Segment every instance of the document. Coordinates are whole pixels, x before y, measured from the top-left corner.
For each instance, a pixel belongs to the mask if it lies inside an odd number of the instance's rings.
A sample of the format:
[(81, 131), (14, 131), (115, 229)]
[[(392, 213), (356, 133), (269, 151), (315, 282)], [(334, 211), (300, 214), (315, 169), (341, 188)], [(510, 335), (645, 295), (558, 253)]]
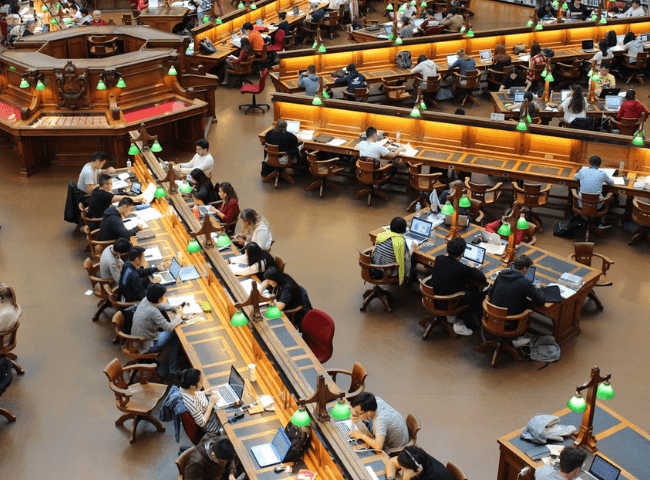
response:
[(121, 189), (122, 188), (126, 188), (129, 186), (127, 182), (125, 180), (119, 179), (119, 176), (118, 179), (113, 181), (112, 185), (112, 189), (115, 190)]
[(118, 179), (126, 181), (127, 180), (130, 178), (130, 174), (127, 172), (123, 173), (122, 173), (117, 176)]
[[(251, 277), (246, 279), (242, 280), (241, 279), (240, 284), (248, 295), (250, 295), (252, 291), (252, 286), (254, 281)], [(261, 294), (265, 296), (269, 296), (270, 292), (267, 291), (269, 290), (260, 291), (260, 288), (261, 284), (257, 283), (257, 287)], [(266, 302), (262, 302), (260, 303), (264, 303)]]
[[(134, 217), (127, 219), (129, 220), (124, 220), (124, 227), (128, 230), (130, 230), (134, 228), (140, 223), (142, 223), (143, 222), (139, 219), (140, 218), (136, 216)], [(143, 228), (148, 228), (148, 226), (145, 221)]]
[(347, 140), (343, 139), (335, 138), (326, 143), (328, 144), (326, 145), (336, 146), (340, 146), (345, 144), (346, 142), (347, 144)]
[(303, 130), (299, 132), (299, 138), (304, 141), (312, 141), (315, 133), (315, 130)]
[(503, 255), (507, 246), (508, 245), (499, 244), (499, 245), (482, 242), (478, 244), (480, 245), (479, 246), (485, 249), (487, 253), (492, 255), (499, 256)]
[(614, 181), (614, 185), (625, 185), (625, 178), (623, 177), (612, 177)]
[(157, 245), (155, 245), (145, 249), (144, 256), (146, 261), (149, 262), (160, 260), (164, 259), (163, 258), (159, 248)]
[(137, 210), (136, 214), (142, 222), (146, 223), (163, 217), (163, 216), (159, 211), (152, 207), (150, 208), (146, 208), (142, 210)]
[(405, 147), (404, 146), (405, 150), (401, 153), (405, 156), (416, 156), (419, 150), (413, 148), (410, 144), (411, 143), (407, 143)]

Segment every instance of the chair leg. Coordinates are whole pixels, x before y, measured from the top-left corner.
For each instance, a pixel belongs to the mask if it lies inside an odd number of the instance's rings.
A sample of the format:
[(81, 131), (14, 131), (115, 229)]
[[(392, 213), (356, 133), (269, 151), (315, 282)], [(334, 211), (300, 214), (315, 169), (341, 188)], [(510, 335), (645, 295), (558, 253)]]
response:
[[(280, 176), (287, 181), (287, 182), (291, 184), (295, 184), (296, 183), (293, 177), (282, 171), (280, 171)], [(277, 187), (277, 180), (276, 182), (276, 189)]]
[(650, 240), (650, 229), (644, 228), (642, 228), (635, 234), (633, 236), (628, 242), (628, 245), (632, 245), (639, 241), (640, 239), (645, 238), (649, 240)]
[[(334, 191), (334, 192), (339, 193), (340, 190), (339, 189), (335, 184), (330, 181), (326, 179), (323, 180), (323, 185), (324, 187), (328, 187)], [(321, 192), (322, 192), (322, 188), (321, 187)], [(321, 194), (322, 197), (322, 193)]]
[(0, 415), (5, 417), (9, 422), (15, 422), (16, 420), (16, 416), (9, 411), (3, 408), (0, 408)]
[(24, 369), (16, 362), (17, 358), (18, 357), (14, 354), (12, 353), (9, 353), (5, 354), (6, 357), (12, 365), (12, 368), (20, 375), (24, 375), (25, 373)]
[(106, 300), (100, 301), (100, 305), (98, 305), (98, 308), (94, 315), (92, 319), (93, 322), (97, 321), (102, 312), (107, 308), (111, 306), (111, 305), (108, 299), (104, 299)]
[(517, 350), (510, 344), (506, 341), (505, 340), (502, 342), (502, 346), (503, 350), (511, 355), (515, 361), (520, 362), (522, 361), (522, 358)]
[(496, 364), (496, 362), (499, 352), (500, 352), (503, 345), (503, 344), (502, 340), (499, 340), (495, 349), (491, 363), (491, 367), (494, 368)]
[(447, 320), (436, 315), (423, 318), (418, 324), (426, 327), (423, 335), (423, 339), (427, 339), (428, 336), (433, 328), (438, 324), (442, 326), (444, 330), (446, 330), (450, 337), (456, 339), (458, 338), (457, 334), (453, 330), (453, 326), (445, 321)]
[(379, 285), (375, 285), (372, 290), (367, 290), (363, 295), (364, 299), (365, 299), (360, 308), (360, 311), (365, 311), (368, 305), (373, 299), (378, 298), (381, 300), (385, 308), (388, 312), (392, 312), (392, 307), (393, 297), (391, 293), (383, 289)]
[(360, 199), (363, 196), (369, 193), (370, 189), (371, 188), (366, 188), (358, 191), (354, 198), (356, 199)]
[[(263, 178), (263, 182), (266, 183), (267, 183), (274, 179), (275, 178), (277, 178), (280, 174), (279, 170), (276, 169), (276, 170), (265, 177)], [(277, 185), (277, 180), (276, 182), (276, 187)]]
[[(313, 182), (306, 188), (306, 191), (310, 191), (320, 186), (321, 186), (321, 184), (322, 180), (317, 180)], [(322, 195), (322, 186), (321, 188), (321, 197)]]

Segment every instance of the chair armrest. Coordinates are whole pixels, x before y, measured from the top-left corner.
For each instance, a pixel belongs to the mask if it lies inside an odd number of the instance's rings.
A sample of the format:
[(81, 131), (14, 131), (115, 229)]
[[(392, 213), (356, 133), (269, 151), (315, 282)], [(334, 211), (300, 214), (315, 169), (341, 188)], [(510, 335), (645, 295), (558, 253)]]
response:
[(603, 273), (607, 271), (610, 267), (611, 265), (615, 263), (615, 262), (611, 260), (607, 257), (599, 253), (593, 253), (593, 256), (601, 259), (603, 263)]
[(577, 189), (572, 188), (571, 190), (572, 196), (574, 199), (575, 200), (581, 200), (581, 198), (578, 194), (576, 190)]
[(533, 311), (532, 309), (526, 309), (525, 311), (517, 315), (508, 316), (506, 317), (507, 321), (517, 321), (530, 315)]
[(337, 374), (342, 374), (350, 376), (352, 376), (352, 372), (348, 370), (338, 369), (327, 369), (326, 371), (327, 373), (332, 379), (335, 383)]
[(147, 384), (150, 379), (156, 374), (157, 364), (133, 364), (122, 369), (124, 372), (137, 370), (140, 375), (140, 384)]
[(494, 192), (498, 190), (503, 184), (503, 182), (498, 182), (497, 184), (490, 188), (486, 190), (486, 193), (490, 192)]
[(550, 191), (551, 187), (551, 185), (547, 185), (545, 188), (541, 189), (540, 190), (540, 194), (544, 193), (548, 193)]
[(608, 192), (601, 201), (606, 202), (605, 204), (608, 205), (607, 203), (611, 198), (613, 194), (612, 192)]

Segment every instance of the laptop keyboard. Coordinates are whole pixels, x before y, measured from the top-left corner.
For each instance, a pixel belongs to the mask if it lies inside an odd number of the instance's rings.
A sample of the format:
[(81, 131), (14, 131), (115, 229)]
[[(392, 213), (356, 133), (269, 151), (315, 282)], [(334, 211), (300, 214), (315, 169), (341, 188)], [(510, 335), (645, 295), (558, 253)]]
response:
[(219, 386), (218, 392), (224, 401), (228, 403), (229, 404), (237, 403), (240, 399), (236, 396), (231, 388), (227, 388), (230, 387), (225, 385), (220, 387)]
[(164, 272), (160, 272), (159, 274), (164, 282), (167, 283), (171, 283), (176, 281), (168, 271), (162, 271)]

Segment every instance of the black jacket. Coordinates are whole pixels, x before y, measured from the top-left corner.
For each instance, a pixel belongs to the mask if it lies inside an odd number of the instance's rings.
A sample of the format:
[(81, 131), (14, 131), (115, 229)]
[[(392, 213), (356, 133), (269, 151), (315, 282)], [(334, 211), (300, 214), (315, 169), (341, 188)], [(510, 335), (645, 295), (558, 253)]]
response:
[(69, 181), (68, 189), (64, 212), (64, 220), (71, 223), (80, 224), (80, 216), (79, 203), (85, 203), (85, 192), (79, 189), (73, 181)]
[(526, 311), (528, 298), (538, 305), (544, 305), (545, 301), (542, 291), (537, 288), (517, 270), (503, 270), (497, 277), (495, 281), (489, 290), (488, 295), (492, 304), (499, 307), (503, 307), (508, 309), (508, 315), (517, 315)]
[(119, 285), (119, 289), (118, 293), (123, 297), (125, 302), (130, 302), (141, 301), (146, 295), (146, 291), (150, 283), (149, 276), (159, 270), (155, 267), (143, 268), (136, 268), (130, 261), (126, 261), (122, 268)]
[(265, 143), (279, 146), (279, 151), (284, 152), (291, 156), (297, 156), (299, 152), (298, 147), (299, 143), (297, 138), (292, 132), (278, 132), (275, 128), (268, 131), (265, 136)]
[(127, 230), (124, 226), (122, 218), (116, 207), (110, 206), (112, 207), (107, 208), (104, 214), (101, 226), (99, 241), (114, 240), (118, 238), (124, 238), (128, 239), (139, 231), (141, 227), (137, 226), (130, 230)]
[(431, 277), (426, 284), (432, 287), (435, 295), (450, 295), (458, 292), (465, 291), (468, 287), (468, 283), (472, 282), (480, 284), (486, 283), (486, 279), (483, 273), (477, 269), (467, 266), (455, 258), (447, 255), (440, 255), (436, 257)]
[(347, 92), (354, 93), (357, 88), (364, 88), (366, 80), (365, 76), (357, 71), (347, 75), (341, 78), (337, 78), (335, 81), (335, 85), (347, 85)]

